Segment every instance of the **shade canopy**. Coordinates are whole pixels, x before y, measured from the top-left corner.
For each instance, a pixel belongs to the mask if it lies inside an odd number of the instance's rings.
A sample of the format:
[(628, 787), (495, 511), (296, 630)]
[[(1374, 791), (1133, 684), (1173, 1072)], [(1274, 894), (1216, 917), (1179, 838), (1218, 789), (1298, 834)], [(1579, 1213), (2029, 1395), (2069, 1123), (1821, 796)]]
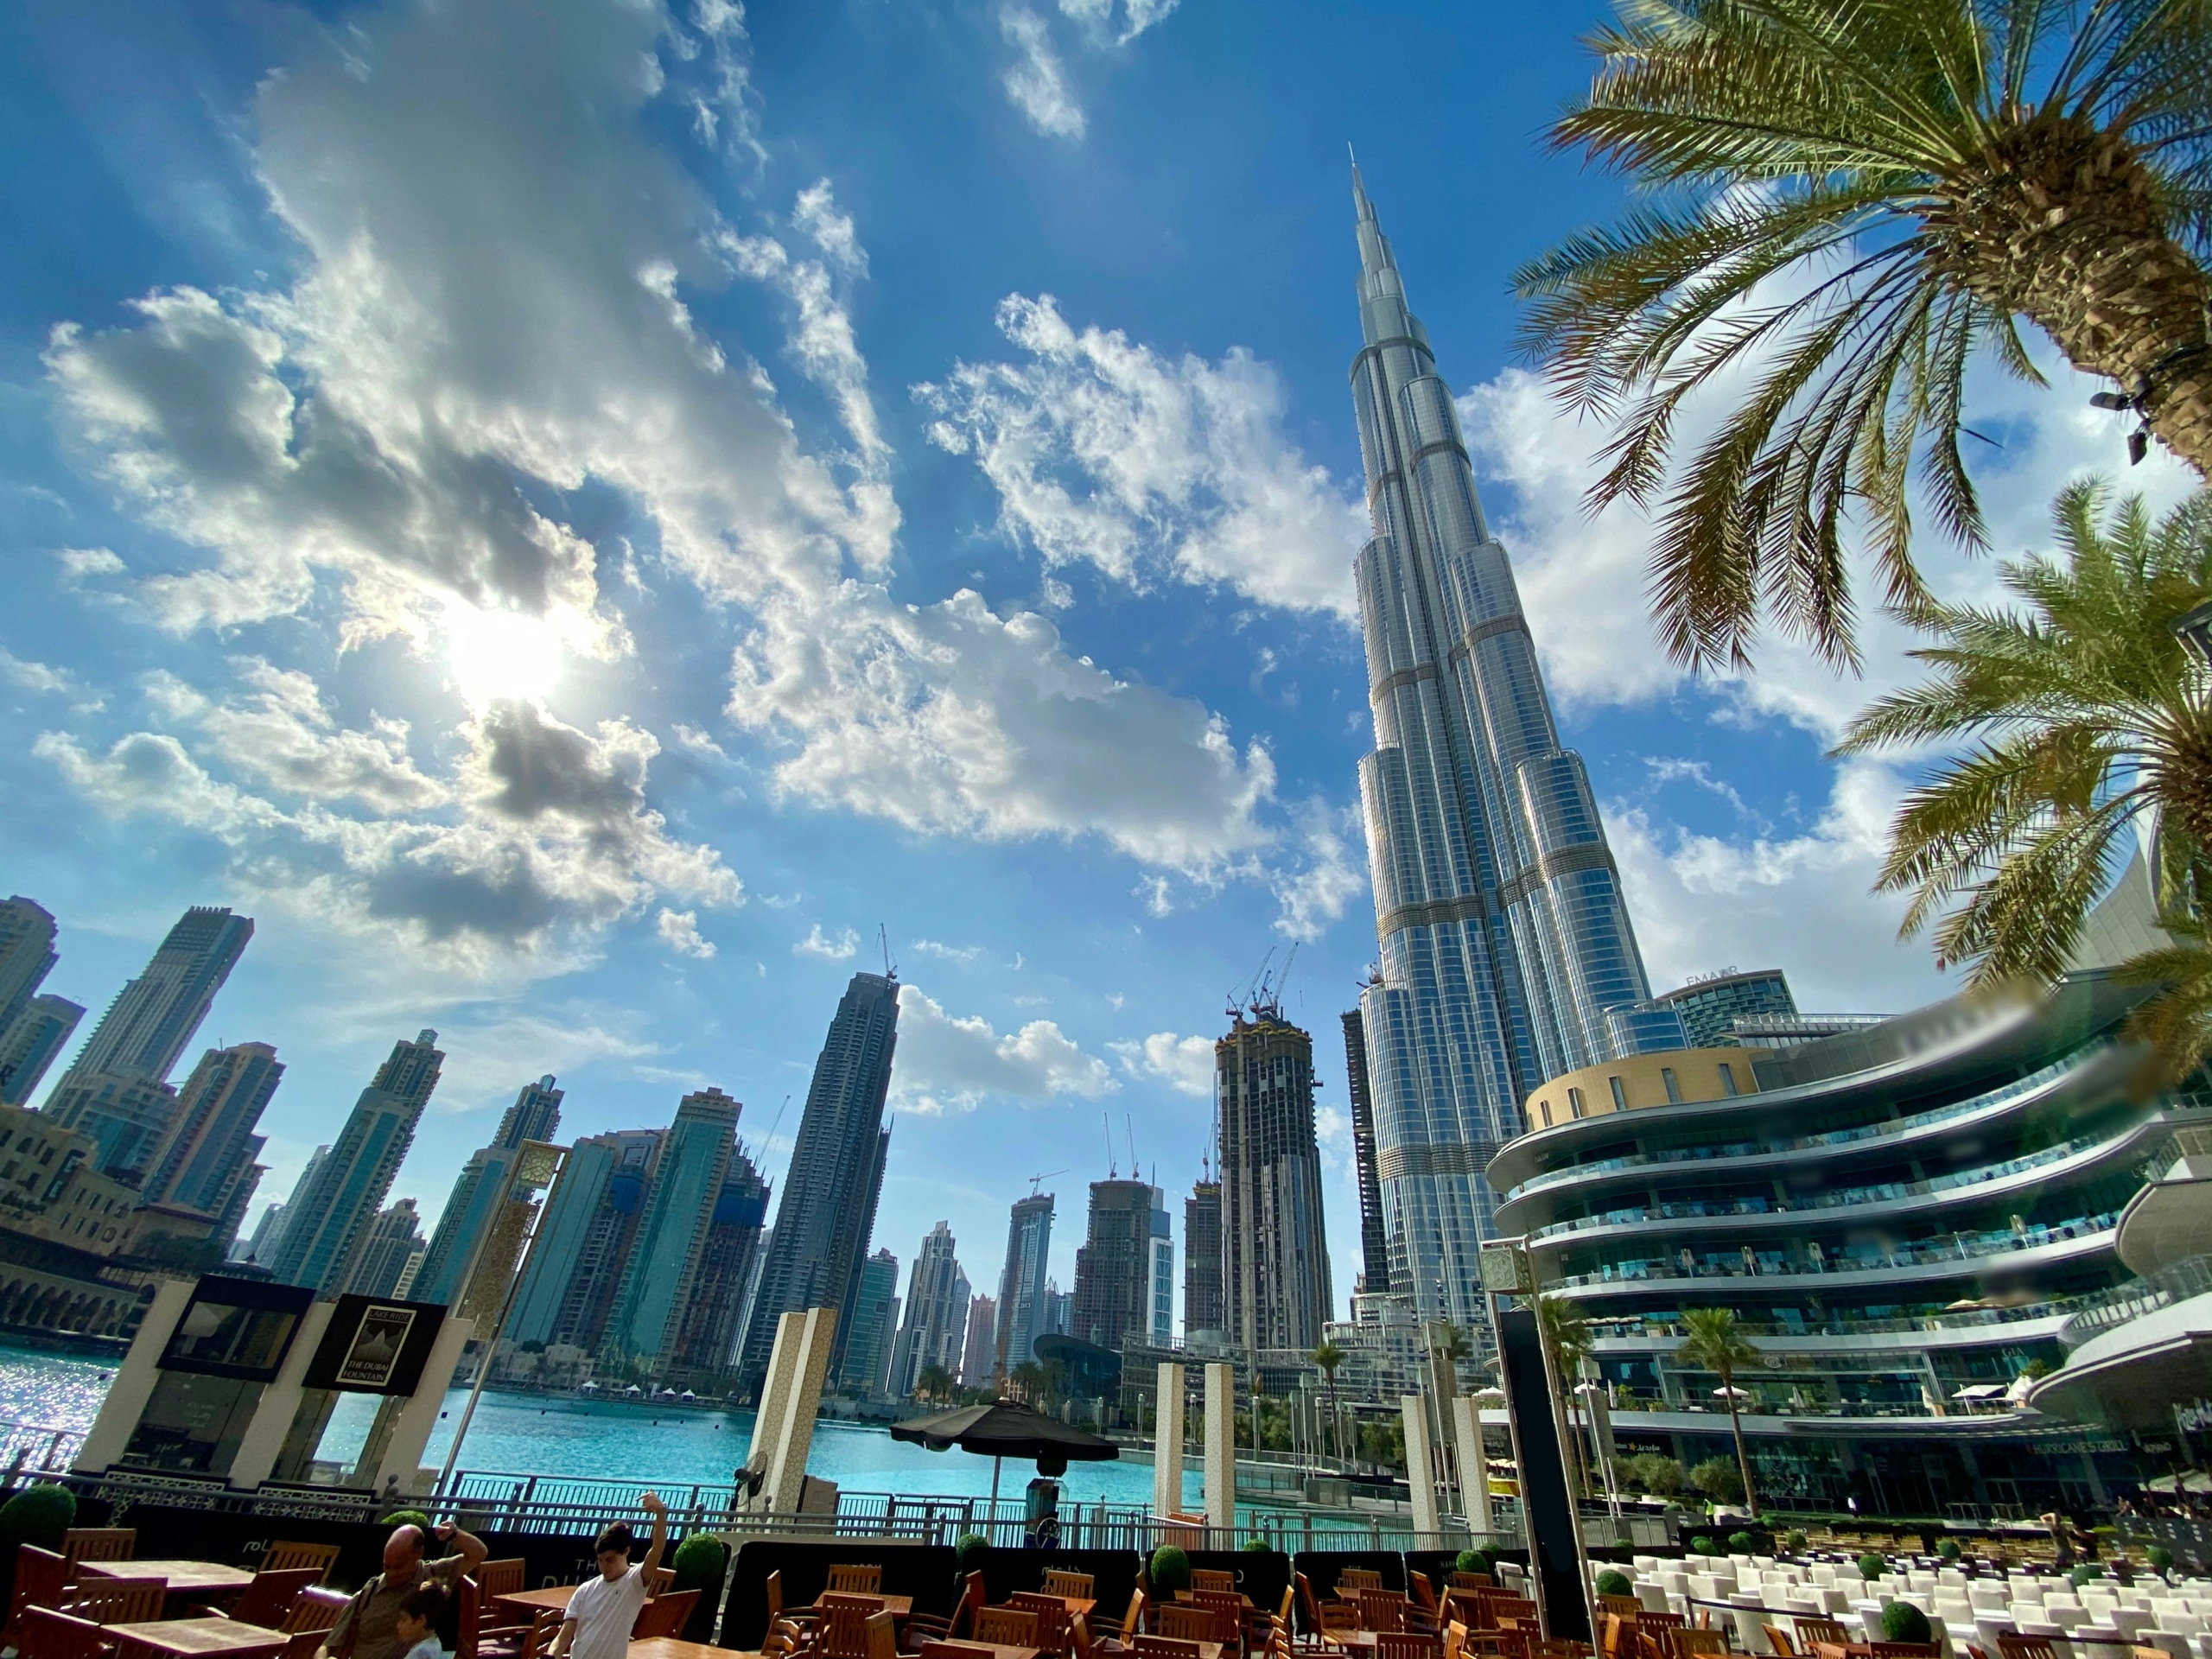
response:
[(891, 1425), (892, 1438), (939, 1451), (955, 1447), (980, 1455), (1020, 1459), (1054, 1458), (1072, 1461), (1106, 1461), (1117, 1459), (1120, 1449), (1112, 1442), (1013, 1402), (1001, 1401), (976, 1405)]

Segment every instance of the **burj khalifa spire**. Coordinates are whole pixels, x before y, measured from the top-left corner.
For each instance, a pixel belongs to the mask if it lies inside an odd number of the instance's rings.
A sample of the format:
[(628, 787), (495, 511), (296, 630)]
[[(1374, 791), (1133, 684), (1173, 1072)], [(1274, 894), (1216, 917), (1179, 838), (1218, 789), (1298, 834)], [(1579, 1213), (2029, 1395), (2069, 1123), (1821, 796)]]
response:
[(1543, 1080), (1620, 1054), (1681, 1046), (1681, 1027), (1672, 1009), (1649, 1007), (1649, 984), (1583, 760), (1560, 743), (1510, 563), (1486, 524), (1454, 405), (1354, 163), (1362, 347), (1351, 373), (1374, 534), (1355, 562), (1376, 747), (1358, 766), (1377, 917), (1381, 973), (1361, 996), (1378, 1177), (1393, 1289), (1411, 1293), (1421, 1318), (1473, 1322), (1482, 1305), (1477, 1255), (1496, 1204), (1482, 1173), (1500, 1143), (1522, 1131), (1521, 1103)]

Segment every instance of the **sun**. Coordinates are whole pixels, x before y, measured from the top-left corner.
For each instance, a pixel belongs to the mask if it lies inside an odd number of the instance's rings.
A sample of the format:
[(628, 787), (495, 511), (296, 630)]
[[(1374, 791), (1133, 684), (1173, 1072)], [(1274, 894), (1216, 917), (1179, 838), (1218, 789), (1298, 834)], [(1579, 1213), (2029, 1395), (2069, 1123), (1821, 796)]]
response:
[(508, 609), (482, 609), (454, 604), (444, 614), (448, 666), (463, 698), (477, 712), (500, 700), (538, 701), (549, 695), (559, 677), (565, 652), (560, 632), (544, 618)]

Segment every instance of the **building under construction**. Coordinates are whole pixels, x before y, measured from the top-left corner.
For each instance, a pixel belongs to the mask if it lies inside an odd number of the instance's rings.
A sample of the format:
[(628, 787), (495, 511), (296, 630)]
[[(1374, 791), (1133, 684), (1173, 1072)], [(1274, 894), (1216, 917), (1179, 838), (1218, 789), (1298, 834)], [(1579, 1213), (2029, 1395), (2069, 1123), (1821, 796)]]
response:
[(1278, 995), (1263, 983), (1244, 1006), (1230, 1009), (1231, 1028), (1216, 1045), (1224, 1307), (1229, 1344), (1250, 1357), (1269, 1351), (1309, 1351), (1321, 1341), (1334, 1308), (1314, 1117), (1311, 1035), (1283, 1018)]

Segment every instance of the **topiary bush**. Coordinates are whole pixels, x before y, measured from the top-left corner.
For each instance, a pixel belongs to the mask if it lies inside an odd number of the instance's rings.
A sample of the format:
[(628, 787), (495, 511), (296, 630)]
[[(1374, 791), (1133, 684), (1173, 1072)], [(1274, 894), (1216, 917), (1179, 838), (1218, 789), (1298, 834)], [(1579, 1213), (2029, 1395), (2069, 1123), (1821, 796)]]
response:
[(1747, 1530), (1738, 1530), (1731, 1534), (1728, 1540), (1728, 1547), (1731, 1553), (1738, 1554), (1748, 1554), (1752, 1552), (1755, 1541), (1752, 1534)]
[(1785, 1541), (1786, 1548), (1791, 1554), (1802, 1554), (1808, 1546), (1808, 1535), (1803, 1529), (1792, 1529), (1788, 1534)]
[(2106, 1575), (2101, 1567), (2085, 1563), (2074, 1568), (2069, 1575), (2070, 1581), (2077, 1589), (2087, 1583), (2103, 1579)]
[(1454, 1562), (1454, 1570), (1459, 1573), (1489, 1573), (1491, 1569), (1489, 1559), (1482, 1551), (1468, 1548), (1459, 1553)]
[(1185, 1550), (1172, 1545), (1163, 1545), (1155, 1549), (1150, 1560), (1147, 1574), (1155, 1599), (1165, 1600), (1189, 1587), (1191, 1578), (1190, 1564)]
[(1886, 1569), (1886, 1561), (1881, 1554), (1870, 1552), (1859, 1557), (1858, 1566), (1863, 1580), (1868, 1582), (1875, 1581), (1883, 1576)]
[(1936, 1553), (1942, 1560), (1948, 1562), (1955, 1562), (1962, 1559), (1963, 1552), (1961, 1547), (1956, 1540), (1946, 1537), (1938, 1541)]
[(979, 1567), (981, 1556), (988, 1548), (988, 1541), (983, 1535), (970, 1533), (960, 1537), (954, 1545), (957, 1568), (963, 1575)]
[(1255, 1536), (1248, 1540), (1243, 1549), (1247, 1552), (1270, 1553), (1274, 1547), (1264, 1537)]
[(1692, 1540), (1690, 1548), (1694, 1553), (1701, 1556), (1713, 1556), (1719, 1554), (1719, 1548), (1711, 1537), (1700, 1535)]
[(62, 1548), (64, 1534), (75, 1520), (77, 1506), (74, 1496), (65, 1488), (51, 1484), (40, 1484), (30, 1486), (0, 1507), (0, 1541), (10, 1544), (28, 1543), (55, 1552)]
[(1915, 1605), (1900, 1599), (1891, 1602), (1882, 1613), (1881, 1622), (1886, 1641), (1928, 1644), (1934, 1640), (1933, 1630), (1927, 1615)]
[(683, 1640), (702, 1643), (709, 1642), (728, 1560), (728, 1547), (711, 1535), (697, 1534), (685, 1539), (676, 1549), (671, 1563), (675, 1576), (673, 1588), (677, 1591), (697, 1590), (702, 1592), (684, 1625)]
[(421, 1529), (427, 1543), (431, 1538), (431, 1519), (426, 1512), (418, 1509), (399, 1509), (385, 1516), (379, 1524), (395, 1529), (403, 1525), (413, 1525)]
[(1599, 1573), (1596, 1579), (1595, 1586), (1597, 1593), (1603, 1595), (1627, 1597), (1635, 1594), (1632, 1581), (1624, 1574), (1616, 1570), (1609, 1569)]
[(2162, 1545), (2152, 1545), (2146, 1550), (2146, 1559), (2151, 1567), (2161, 1574), (2170, 1572), (2175, 1563), (2172, 1550)]

